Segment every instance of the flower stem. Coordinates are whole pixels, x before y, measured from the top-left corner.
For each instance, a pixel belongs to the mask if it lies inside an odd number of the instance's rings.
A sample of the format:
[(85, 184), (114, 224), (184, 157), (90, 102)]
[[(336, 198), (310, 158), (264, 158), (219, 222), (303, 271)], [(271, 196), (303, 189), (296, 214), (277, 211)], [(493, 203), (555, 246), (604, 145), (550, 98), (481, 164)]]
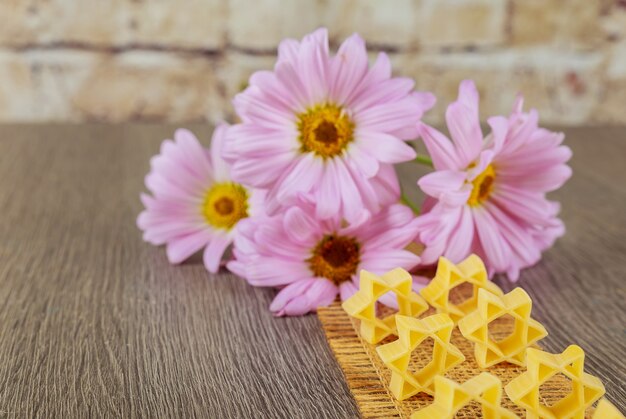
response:
[(428, 156), (423, 154), (417, 154), (416, 158), (415, 159), (416, 162), (430, 167), (434, 167), (432, 159)]
[(420, 213), (420, 209), (414, 203), (409, 200), (407, 196), (403, 193), (401, 193), (400, 201), (405, 205), (409, 207), (413, 211), (415, 215), (419, 215)]

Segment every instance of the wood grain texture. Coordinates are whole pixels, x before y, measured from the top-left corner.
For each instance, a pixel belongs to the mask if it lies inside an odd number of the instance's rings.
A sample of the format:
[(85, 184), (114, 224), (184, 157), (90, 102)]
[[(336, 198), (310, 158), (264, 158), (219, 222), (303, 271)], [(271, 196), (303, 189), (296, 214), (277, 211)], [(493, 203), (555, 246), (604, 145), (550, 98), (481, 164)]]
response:
[[(172, 125), (93, 125), (0, 126), (0, 355), (0, 417), (204, 416), (213, 417), (354, 417), (359, 414), (315, 315), (292, 319), (273, 319), (267, 309), (274, 291), (253, 288), (224, 271), (212, 279), (197, 259), (176, 268), (168, 265), (163, 250), (143, 243), (134, 221), (141, 208), (138, 198), (150, 156), (158, 151), (160, 140), (172, 134)], [(623, 410), (626, 393), (625, 370), (626, 339), (625, 335), (626, 207), (626, 129), (570, 129), (568, 143), (575, 150), (573, 180), (555, 196), (561, 201), (568, 232), (537, 266), (524, 272), (520, 283), (536, 301), (535, 316), (551, 331), (542, 346), (558, 352), (571, 343), (578, 343), (588, 352), (587, 369), (604, 380), (609, 398)], [(400, 168), (404, 184), (413, 188), (418, 170), (406, 165)], [(202, 125), (191, 127), (207, 144), (211, 127)]]
[[(134, 221), (141, 208), (138, 198), (151, 154), (157, 153), (161, 139), (171, 134), (172, 128), (152, 126), (0, 127), (0, 417), (285, 417), (356, 417), (357, 409), (315, 316), (275, 320), (267, 310), (274, 291), (255, 288), (225, 272), (212, 279), (198, 260), (178, 267), (168, 266), (163, 250), (143, 243)], [(208, 138), (208, 126), (194, 130)]]

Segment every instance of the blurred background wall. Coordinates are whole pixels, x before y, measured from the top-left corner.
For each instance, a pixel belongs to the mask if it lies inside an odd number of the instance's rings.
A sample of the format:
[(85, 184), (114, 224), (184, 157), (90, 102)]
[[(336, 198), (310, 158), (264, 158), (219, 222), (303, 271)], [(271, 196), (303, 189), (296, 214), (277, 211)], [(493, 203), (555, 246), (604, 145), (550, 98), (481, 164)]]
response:
[(440, 122), (444, 105), (455, 98), (458, 82), (464, 78), (475, 78), (482, 95), (482, 115), (508, 113), (516, 92), (523, 91), (529, 105), (539, 109), (544, 123), (567, 125), (626, 122), (626, 0), (255, 0), (0, 0), (0, 122), (91, 121), (214, 121), (233, 115), (229, 98), (243, 87), (252, 71), (272, 68), (276, 45), (283, 37), (299, 37), (320, 26), (328, 26), (334, 46), (355, 30), (365, 37), (372, 52), (386, 50), (391, 56), (396, 74), (415, 78), (419, 89), (433, 91), (439, 98), (437, 110), (429, 113), (429, 122)]

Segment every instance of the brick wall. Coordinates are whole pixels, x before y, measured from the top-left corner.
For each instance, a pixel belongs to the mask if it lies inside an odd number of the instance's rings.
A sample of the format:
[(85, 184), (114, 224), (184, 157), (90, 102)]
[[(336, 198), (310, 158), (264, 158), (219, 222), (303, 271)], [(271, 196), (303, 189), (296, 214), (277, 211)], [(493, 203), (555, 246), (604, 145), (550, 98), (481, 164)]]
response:
[(544, 122), (555, 124), (626, 123), (626, 0), (252, 0), (1, 0), (0, 5), (0, 121), (94, 121), (161, 120), (180, 121), (217, 120), (231, 115), (230, 97), (242, 87), (253, 70), (272, 68), (276, 44), (284, 37), (299, 37), (321, 25), (329, 27), (334, 45), (356, 30), (366, 38), (371, 51), (388, 50), (398, 74), (415, 78), (420, 89), (433, 91), (439, 98), (437, 110), (428, 115), (429, 122), (440, 122), (443, 106), (454, 98), (459, 80), (472, 77), (480, 87), (483, 115), (508, 112), (516, 92), (524, 92), (528, 105), (539, 108)]

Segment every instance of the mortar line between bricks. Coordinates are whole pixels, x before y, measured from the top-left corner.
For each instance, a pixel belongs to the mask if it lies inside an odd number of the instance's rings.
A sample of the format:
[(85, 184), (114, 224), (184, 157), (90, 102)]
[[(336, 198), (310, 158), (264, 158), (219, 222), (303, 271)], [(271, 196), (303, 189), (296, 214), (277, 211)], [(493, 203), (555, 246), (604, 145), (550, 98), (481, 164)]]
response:
[[(55, 41), (47, 43), (29, 43), (13, 45), (0, 45), (0, 48), (18, 53), (37, 51), (75, 50), (79, 51), (118, 54), (135, 51), (145, 51), (202, 56), (213, 58), (219, 57), (228, 52), (235, 52), (253, 56), (274, 56), (278, 53), (276, 48), (256, 48), (246, 47), (234, 44), (225, 44), (223, 48), (207, 48), (139, 43), (130, 43), (122, 45), (107, 45), (94, 43), (74, 41)], [(420, 46), (407, 48), (383, 44), (368, 42), (368, 52), (384, 52), (392, 54), (413, 53), (424, 53), (428, 54), (437, 53), (441, 54), (458, 53), (485, 53), (503, 51), (502, 45), (487, 45), (479, 46), (475, 45), (453, 46), (448, 45), (436, 46)], [(336, 49), (340, 43), (331, 41), (331, 48)]]

